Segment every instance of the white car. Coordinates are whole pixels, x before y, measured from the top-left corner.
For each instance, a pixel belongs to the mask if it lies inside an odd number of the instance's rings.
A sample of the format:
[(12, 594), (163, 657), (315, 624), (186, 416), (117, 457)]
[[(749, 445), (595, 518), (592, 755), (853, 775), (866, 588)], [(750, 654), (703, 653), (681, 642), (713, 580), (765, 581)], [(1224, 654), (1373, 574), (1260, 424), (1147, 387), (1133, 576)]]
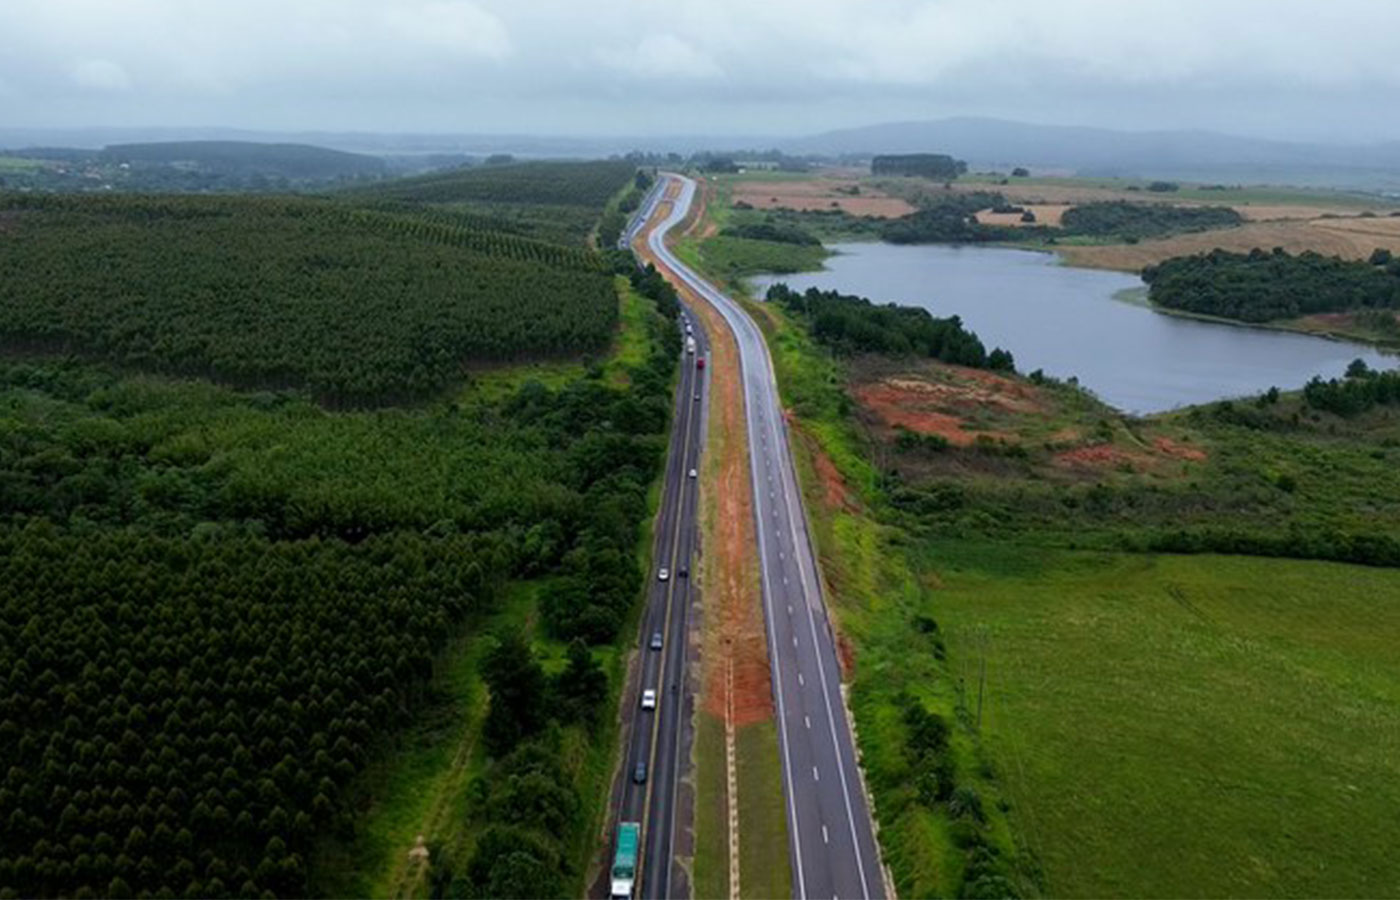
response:
[(643, 691), (641, 702), (641, 708), (647, 710), (655, 710), (657, 703), (657, 695), (655, 689), (647, 689)]
[(663, 567), (659, 570), (658, 575), (658, 579), (661, 581), (667, 581), (669, 578), (669, 569)]
[(697, 478), (697, 471), (695, 468), (691, 468), (688, 473), (688, 477), (692, 479)]

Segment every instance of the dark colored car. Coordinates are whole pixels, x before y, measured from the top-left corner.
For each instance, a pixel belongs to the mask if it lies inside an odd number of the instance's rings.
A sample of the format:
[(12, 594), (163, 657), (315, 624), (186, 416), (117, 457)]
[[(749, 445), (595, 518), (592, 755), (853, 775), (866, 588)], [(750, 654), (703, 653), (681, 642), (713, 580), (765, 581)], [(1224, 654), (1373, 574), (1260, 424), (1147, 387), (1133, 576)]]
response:
[(645, 783), (647, 776), (647, 765), (645, 761), (640, 761), (636, 763), (633, 774), (633, 782), (639, 784)]

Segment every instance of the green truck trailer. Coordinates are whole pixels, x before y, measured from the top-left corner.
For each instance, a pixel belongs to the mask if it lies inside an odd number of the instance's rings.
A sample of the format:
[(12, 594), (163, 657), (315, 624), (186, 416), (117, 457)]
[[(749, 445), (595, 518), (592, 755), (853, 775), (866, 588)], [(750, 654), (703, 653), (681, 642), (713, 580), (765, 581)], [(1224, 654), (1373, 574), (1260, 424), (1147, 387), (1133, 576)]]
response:
[(640, 824), (635, 822), (623, 822), (618, 826), (615, 854), (611, 872), (611, 882), (610, 897), (614, 900), (632, 900), (637, 874), (637, 865), (640, 834)]

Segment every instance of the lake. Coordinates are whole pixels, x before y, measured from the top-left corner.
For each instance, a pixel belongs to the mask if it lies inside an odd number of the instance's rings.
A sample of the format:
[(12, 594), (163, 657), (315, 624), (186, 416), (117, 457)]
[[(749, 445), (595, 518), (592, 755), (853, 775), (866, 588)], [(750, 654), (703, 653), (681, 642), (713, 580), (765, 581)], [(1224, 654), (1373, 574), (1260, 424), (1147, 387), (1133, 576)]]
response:
[(1377, 369), (1393, 367), (1396, 358), (1364, 345), (1298, 334), (1194, 320), (1158, 313), (1143, 305), (1114, 298), (1116, 293), (1144, 286), (1136, 275), (1064, 266), (1051, 254), (1001, 248), (932, 245), (895, 245), (871, 242), (836, 244), (824, 271), (753, 279), (760, 296), (769, 284), (782, 281), (798, 291), (813, 287), (925, 308), (938, 317), (958, 314), (991, 350), (996, 345), (1013, 352), (1020, 372), (1039, 370), (1060, 378), (1074, 377), (1108, 403), (1130, 413), (1147, 413), (1268, 390), (1300, 388), (1312, 375), (1337, 376), (1358, 356)]

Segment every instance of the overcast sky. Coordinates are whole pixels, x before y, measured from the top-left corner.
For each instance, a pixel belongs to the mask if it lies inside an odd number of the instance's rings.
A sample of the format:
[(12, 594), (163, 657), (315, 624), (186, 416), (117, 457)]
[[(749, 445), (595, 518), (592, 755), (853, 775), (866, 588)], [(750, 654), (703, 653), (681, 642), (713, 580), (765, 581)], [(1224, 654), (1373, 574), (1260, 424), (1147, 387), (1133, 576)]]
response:
[(1400, 87), (1400, 0), (749, 0), (0, 0), (0, 126), (225, 126), (262, 129), (568, 134), (802, 134), (875, 122), (973, 115), (1138, 129), (1200, 127), (1257, 135), (1335, 140), (1400, 138), (1394, 98)]

